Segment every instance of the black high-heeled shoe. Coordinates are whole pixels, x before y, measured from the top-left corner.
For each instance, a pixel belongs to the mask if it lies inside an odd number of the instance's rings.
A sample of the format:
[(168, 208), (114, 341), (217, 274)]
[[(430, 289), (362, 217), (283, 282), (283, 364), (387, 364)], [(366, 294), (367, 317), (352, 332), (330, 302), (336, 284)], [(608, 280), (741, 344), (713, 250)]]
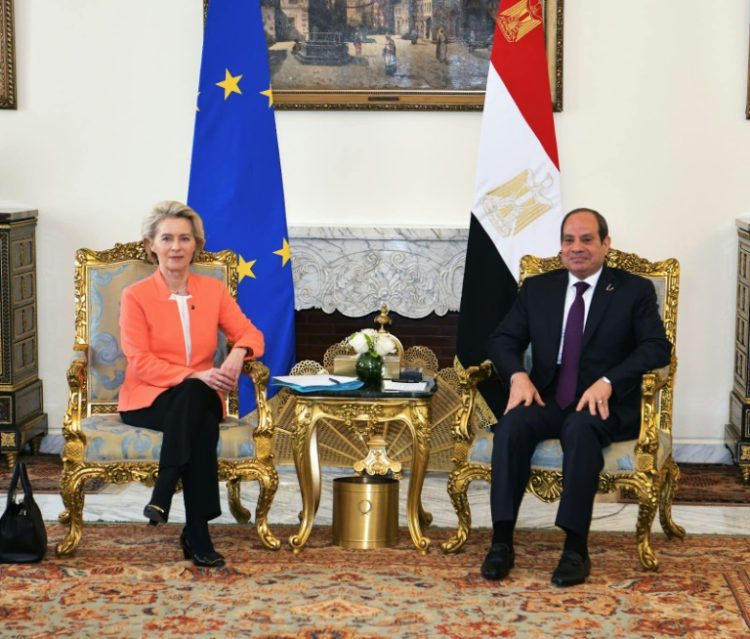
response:
[(143, 515), (149, 520), (149, 525), (155, 526), (160, 523), (165, 525), (168, 521), (169, 511), (155, 504), (151, 503), (144, 507)]
[(219, 568), (225, 566), (225, 561), (223, 555), (212, 549), (206, 552), (202, 553), (197, 552), (191, 545), (183, 531), (180, 537), (180, 542), (183, 552), (184, 558), (192, 560), (195, 565), (203, 567), (208, 567)]
[(149, 521), (149, 525), (167, 524), (172, 498), (181, 474), (181, 468), (173, 466), (159, 467), (159, 470), (149, 504), (144, 509), (143, 514)]

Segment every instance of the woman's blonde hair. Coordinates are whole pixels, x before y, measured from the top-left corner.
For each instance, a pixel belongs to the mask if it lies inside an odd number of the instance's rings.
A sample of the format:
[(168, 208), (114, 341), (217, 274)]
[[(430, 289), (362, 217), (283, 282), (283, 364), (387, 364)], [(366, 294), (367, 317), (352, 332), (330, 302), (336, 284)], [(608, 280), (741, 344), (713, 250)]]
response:
[(150, 248), (150, 243), (154, 240), (158, 226), (165, 218), (181, 218), (190, 220), (196, 244), (196, 249), (192, 259), (194, 260), (196, 256), (205, 247), (205, 235), (203, 223), (198, 213), (187, 205), (177, 201), (166, 200), (158, 203), (142, 222), (142, 235), (145, 251), (150, 262), (155, 264), (159, 262)]

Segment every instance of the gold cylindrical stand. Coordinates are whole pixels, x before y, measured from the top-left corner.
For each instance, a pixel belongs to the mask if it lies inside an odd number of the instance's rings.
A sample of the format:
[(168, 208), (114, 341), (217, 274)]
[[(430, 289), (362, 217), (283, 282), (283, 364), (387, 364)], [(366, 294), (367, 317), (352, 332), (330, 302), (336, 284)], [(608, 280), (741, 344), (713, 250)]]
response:
[(396, 546), (398, 539), (399, 497), (399, 481), (388, 477), (363, 475), (359, 476), (338, 478), (333, 481), (333, 543), (346, 548), (361, 549), (370, 549)]

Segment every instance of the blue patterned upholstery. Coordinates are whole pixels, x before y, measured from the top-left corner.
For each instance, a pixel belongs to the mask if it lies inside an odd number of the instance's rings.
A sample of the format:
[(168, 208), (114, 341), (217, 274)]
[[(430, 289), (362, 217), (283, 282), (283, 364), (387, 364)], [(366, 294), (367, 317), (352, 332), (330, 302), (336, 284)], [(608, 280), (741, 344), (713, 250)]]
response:
[[(604, 456), (604, 467), (602, 472), (612, 474), (632, 472), (635, 468), (635, 446), (637, 439), (614, 443), (603, 450)], [(563, 454), (561, 445), (559, 440), (553, 439), (541, 442), (536, 448), (531, 463), (533, 469), (548, 470), (561, 470)], [(491, 464), (493, 436), (492, 432), (485, 430), (479, 430), (471, 450), (469, 461), (473, 463)], [(671, 450), (671, 435), (663, 431), (659, 431), (660, 443), (658, 454), (658, 462), (660, 468)]]
[[(162, 433), (152, 429), (131, 427), (123, 423), (117, 414), (100, 414), (83, 419), (81, 425), (81, 429), (86, 438), (85, 460), (89, 462), (147, 461), (158, 462), (162, 443)], [(220, 424), (220, 437), (217, 447), (217, 454), (220, 458), (231, 459), (249, 458), (255, 456), (255, 446), (251, 433), (257, 424), (254, 414), (240, 420), (230, 416)]]

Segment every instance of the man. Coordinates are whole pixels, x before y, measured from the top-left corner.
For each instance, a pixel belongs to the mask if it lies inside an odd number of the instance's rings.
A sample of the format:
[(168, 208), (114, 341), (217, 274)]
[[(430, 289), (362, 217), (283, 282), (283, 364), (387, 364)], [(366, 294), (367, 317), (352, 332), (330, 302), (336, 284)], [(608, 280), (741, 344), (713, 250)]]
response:
[[(524, 283), (511, 310), (489, 339), (489, 356), (502, 380), (511, 386), (505, 413), (495, 429), (492, 464), (491, 504), (493, 523), (492, 545), (482, 565), (482, 576), (494, 580), (505, 578), (514, 565), (513, 533), (524, 491), (530, 475), (530, 461), (537, 443), (546, 439), (560, 439), (563, 450), (563, 491), (555, 524), (566, 532), (563, 553), (551, 579), (556, 586), (568, 586), (584, 582), (590, 571), (587, 541), (599, 473), (603, 466), (602, 450), (612, 442), (636, 438), (640, 428), (640, 380), (643, 372), (669, 364), (671, 351), (658, 310), (654, 286), (646, 279), (603, 265), (611, 242), (605, 218), (591, 209), (575, 209), (566, 215), (561, 226), (561, 259), (565, 268), (530, 278)], [(531, 345), (532, 363), (528, 374), (523, 367), (524, 351)]]

